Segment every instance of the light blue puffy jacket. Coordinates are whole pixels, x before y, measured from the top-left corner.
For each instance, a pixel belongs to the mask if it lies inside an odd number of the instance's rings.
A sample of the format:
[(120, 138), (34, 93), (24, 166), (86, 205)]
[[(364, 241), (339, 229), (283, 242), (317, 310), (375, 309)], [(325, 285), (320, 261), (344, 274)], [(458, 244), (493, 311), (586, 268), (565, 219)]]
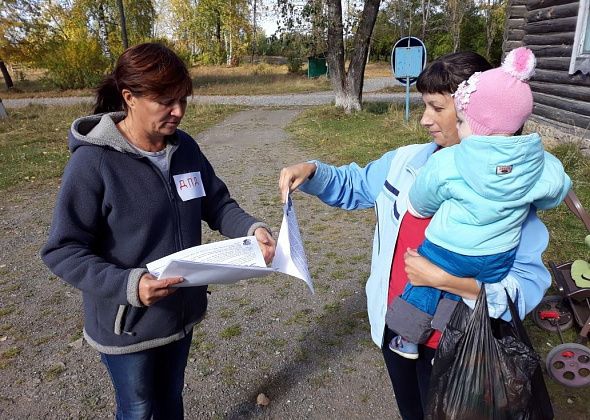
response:
[(521, 234), (521, 226), (529, 212), (530, 204), (541, 210), (553, 208), (561, 203), (571, 187), (571, 181), (559, 160), (544, 150), (539, 135), (535, 133), (521, 136), (469, 136), (456, 145), (441, 150), (435, 154), (421, 170), (409, 193), (410, 212), (416, 216), (433, 218), (426, 231), (426, 238), (433, 243), (450, 251), (469, 256), (490, 255), (508, 251), (517, 247)]

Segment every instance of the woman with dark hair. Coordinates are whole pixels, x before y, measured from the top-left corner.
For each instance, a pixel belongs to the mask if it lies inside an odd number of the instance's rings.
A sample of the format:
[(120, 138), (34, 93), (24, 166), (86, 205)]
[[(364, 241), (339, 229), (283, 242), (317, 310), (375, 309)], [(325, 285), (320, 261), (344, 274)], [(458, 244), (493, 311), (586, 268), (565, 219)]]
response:
[[(371, 273), (366, 285), (368, 315), (373, 341), (381, 348), (401, 416), (406, 420), (423, 419), (426, 406), (433, 359), (441, 332), (434, 332), (425, 343), (418, 346), (418, 359), (408, 359), (391, 351), (387, 346), (396, 334), (388, 328), (385, 321), (387, 309), (395, 297), (400, 295), (408, 281), (415, 286), (429, 286), (461, 296), (467, 304), (473, 305), (481, 286), (475, 279), (454, 277), (419, 255), (415, 250), (423, 241), (425, 231), (430, 219), (418, 219), (407, 212), (407, 196), (419, 170), (436, 151), (459, 143), (456, 111), (452, 95), (460, 83), (476, 72), (485, 71), (492, 68), (484, 58), (475, 53), (461, 52), (443, 56), (428, 65), (417, 79), (417, 88), (421, 93), (425, 108), (420, 124), (430, 132), (432, 143), (405, 146), (389, 152), (362, 168), (354, 163), (338, 167), (315, 161), (293, 165), (282, 170), (279, 183), (281, 197), (297, 188), (316, 196), (328, 205), (349, 209), (375, 208), (377, 223), (373, 243)], [(490, 316), (510, 319), (504, 288), (516, 302), (521, 318), (538, 304), (550, 284), (550, 276), (540, 258), (548, 243), (548, 232), (532, 209), (523, 225), (521, 238), (512, 269), (500, 283), (485, 284), (490, 312)]]
[(82, 291), (85, 317), (84, 336), (87, 342), (99, 351), (113, 383), (117, 404), (116, 418), (132, 419), (179, 419), (183, 417), (182, 389), (193, 327), (203, 318), (207, 307), (207, 287), (174, 288), (183, 278), (157, 279), (145, 269), (146, 263), (175, 252), (201, 243), (201, 220), (227, 237), (256, 236), (267, 264), (274, 257), (275, 243), (268, 227), (242, 210), (192, 138), (178, 128), (187, 107), (187, 96), (192, 94), (192, 81), (184, 64), (174, 52), (161, 44), (147, 43), (128, 48), (119, 58), (115, 69), (98, 88), (94, 115), (77, 119), (72, 125), (69, 135), (69, 145), (72, 155), (65, 169), (48, 240), (42, 251), (42, 259), (55, 274)]

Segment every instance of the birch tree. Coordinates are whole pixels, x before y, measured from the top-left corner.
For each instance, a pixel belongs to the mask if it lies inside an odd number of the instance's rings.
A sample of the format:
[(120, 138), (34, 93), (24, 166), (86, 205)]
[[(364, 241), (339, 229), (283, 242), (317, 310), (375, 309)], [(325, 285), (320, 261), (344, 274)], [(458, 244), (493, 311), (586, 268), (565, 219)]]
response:
[(198, 0), (169, 0), (168, 4), (171, 16), (170, 23), (173, 36), (178, 45), (179, 49), (187, 52), (189, 56), (194, 57), (199, 51), (198, 39), (200, 39), (197, 22), (197, 10)]
[(461, 28), (466, 11), (471, 4), (473, 0), (446, 0), (446, 7), (448, 18), (449, 28), (452, 38), (452, 52), (457, 52), (460, 46), (461, 32)]
[(421, 13), (422, 17), (421, 34), (421, 40), (425, 40), (426, 36), (427, 28), (429, 24), (429, 20), (431, 11), (431, 0), (421, 0)]

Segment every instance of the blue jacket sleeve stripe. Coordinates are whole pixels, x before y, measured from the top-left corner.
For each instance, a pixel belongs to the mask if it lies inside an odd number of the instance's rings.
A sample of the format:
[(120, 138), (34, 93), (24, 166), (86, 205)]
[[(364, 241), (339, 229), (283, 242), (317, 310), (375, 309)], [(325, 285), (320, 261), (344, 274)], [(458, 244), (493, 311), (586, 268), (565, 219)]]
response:
[(399, 191), (392, 185), (386, 180), (385, 183), (385, 188), (391, 192), (392, 192), (393, 195), (397, 197), (399, 195)]

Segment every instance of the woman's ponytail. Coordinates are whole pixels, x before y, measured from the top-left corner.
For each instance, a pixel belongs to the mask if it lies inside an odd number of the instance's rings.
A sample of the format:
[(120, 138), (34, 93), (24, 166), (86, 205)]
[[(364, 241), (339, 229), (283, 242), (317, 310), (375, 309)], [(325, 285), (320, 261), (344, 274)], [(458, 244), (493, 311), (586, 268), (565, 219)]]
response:
[(99, 114), (107, 112), (124, 111), (123, 98), (119, 91), (117, 82), (113, 73), (111, 73), (103, 79), (103, 80), (96, 90), (96, 97), (93, 114)]

